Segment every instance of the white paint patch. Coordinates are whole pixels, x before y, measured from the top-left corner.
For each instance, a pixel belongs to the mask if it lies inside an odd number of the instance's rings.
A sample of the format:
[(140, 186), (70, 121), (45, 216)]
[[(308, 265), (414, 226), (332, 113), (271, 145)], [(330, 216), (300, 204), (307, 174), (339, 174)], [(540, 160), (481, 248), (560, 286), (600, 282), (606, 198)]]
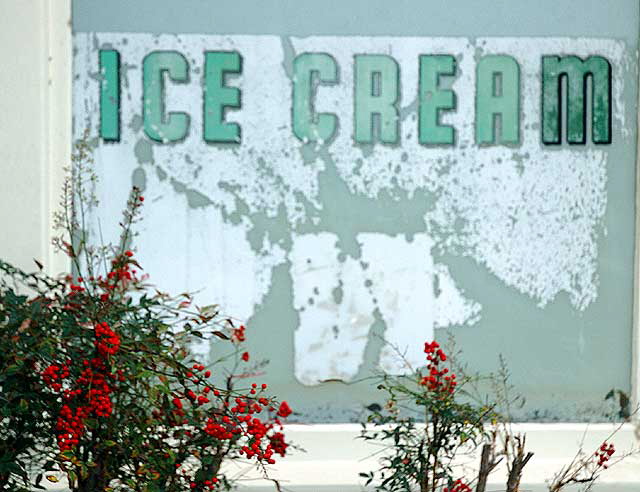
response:
[(357, 235), (362, 250), (361, 261), (366, 263), (367, 267), (362, 273), (367, 280), (371, 282), (370, 292), (376, 300), (376, 305), (386, 326), (384, 338), (387, 343), (382, 347), (379, 363), (381, 369), (390, 374), (401, 374), (409, 372), (424, 364), (425, 358), (423, 350), (425, 341), (433, 339), (435, 312), (435, 305), (433, 291), (433, 281), (434, 267), (430, 251), (434, 242), (424, 234), (415, 235), (410, 243), (402, 236), (391, 237), (379, 234), (368, 233)]
[[(284, 251), (277, 246), (273, 246), (268, 250), (254, 251), (245, 236), (250, 226), (247, 221), (234, 225), (224, 220), (220, 211), (213, 207), (199, 208), (189, 208), (185, 194), (176, 194), (168, 183), (159, 182), (152, 172), (147, 175), (147, 188), (155, 191), (152, 196), (147, 195), (145, 203), (152, 202), (144, 209), (144, 219), (140, 224), (140, 234), (135, 242), (140, 253), (137, 257), (148, 272), (153, 272), (152, 280), (160, 289), (170, 293), (193, 292), (195, 301), (198, 305), (219, 304), (224, 315), (231, 317), (242, 323), (251, 317), (256, 305), (260, 304), (270, 288), (272, 268), (285, 261)], [(203, 342), (194, 348), (199, 356), (206, 357), (209, 351), (208, 342)]]
[(362, 269), (357, 260), (347, 257), (342, 263), (338, 259), (337, 236), (329, 233), (296, 236), (289, 257), (291, 264), (291, 272), (293, 280), (293, 302), (299, 316), (299, 324), (294, 336), (295, 355), (294, 360), (296, 377), (302, 384), (313, 385), (329, 379), (351, 380), (355, 377), (362, 362), (371, 325), (374, 321), (373, 313), (375, 306), (372, 298), (366, 291)]
[[(337, 236), (327, 233), (296, 236), (289, 256), (293, 281), (294, 306), (299, 316), (298, 328), (295, 333), (295, 374), (300, 383), (314, 385), (330, 379), (354, 380), (361, 365), (373, 325), (378, 317), (385, 327), (384, 340), (379, 359), (379, 368), (390, 374), (407, 373), (424, 364), (423, 343), (434, 338), (434, 325), (445, 326), (464, 323), (479, 312), (479, 306), (464, 298), (448, 275), (446, 267), (434, 266), (430, 251), (434, 241), (424, 234), (415, 235), (409, 242), (404, 236), (391, 236), (374, 233), (357, 234), (357, 240), (361, 247), (361, 255), (358, 260), (348, 257), (340, 261)], [(436, 275), (441, 286), (434, 296), (434, 282)]]

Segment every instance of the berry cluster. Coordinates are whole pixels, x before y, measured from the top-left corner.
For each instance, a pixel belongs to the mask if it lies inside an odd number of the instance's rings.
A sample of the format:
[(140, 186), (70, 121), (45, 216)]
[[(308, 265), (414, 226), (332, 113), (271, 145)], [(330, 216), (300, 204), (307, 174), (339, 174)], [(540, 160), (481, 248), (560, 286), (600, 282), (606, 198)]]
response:
[(90, 278), (89, 280), (99, 287), (103, 292), (100, 296), (101, 301), (105, 302), (109, 301), (115, 291), (124, 292), (133, 287), (138, 287), (142, 282), (148, 278), (148, 275), (138, 276), (138, 271), (133, 266), (137, 265), (137, 261), (133, 260), (134, 253), (128, 250), (111, 260), (111, 270), (107, 273), (106, 278), (101, 275), (96, 278)]
[(62, 406), (56, 425), (57, 437), (58, 446), (61, 452), (72, 449), (78, 445), (80, 439), (84, 433), (85, 427), (85, 419), (89, 417), (89, 411), (88, 407), (79, 407), (74, 410), (66, 404)]
[(420, 384), (427, 387), (428, 390), (444, 395), (452, 394), (457, 386), (456, 377), (454, 373), (448, 374), (450, 369), (446, 368), (440, 369), (439, 364), (446, 361), (447, 357), (443, 350), (439, 348), (439, 344), (434, 341), (430, 343), (425, 343), (424, 351), (427, 355), (427, 359), (428, 363), (427, 367), (428, 375), (421, 378)]
[(77, 283), (75, 283), (74, 277), (68, 274), (65, 278), (65, 282), (69, 285), (69, 291), (66, 297), (66, 303), (63, 307), (63, 309), (71, 311), (79, 309), (81, 305), (82, 301), (82, 294), (87, 290), (80, 284), (85, 280), (81, 277), (77, 277)]
[(459, 479), (458, 479), (450, 486), (452, 487), (444, 487), (442, 492), (472, 492), (472, 491), (471, 487), (466, 484)]
[[(101, 275), (95, 277), (91, 276), (87, 279), (80, 277), (76, 279), (70, 275), (65, 276), (65, 280), (69, 286), (70, 291), (68, 295), (69, 301), (65, 308), (71, 310), (78, 309), (81, 305), (82, 299), (78, 298), (80, 294), (88, 290), (80, 284), (90, 285), (94, 287), (98, 287), (102, 292), (99, 297), (101, 301), (106, 302), (112, 297), (114, 291), (118, 290), (124, 292), (130, 288), (139, 286), (141, 282), (147, 279), (149, 275), (138, 276), (137, 270), (133, 267), (138, 263), (133, 259), (134, 253), (128, 250), (111, 260), (111, 268), (105, 277)], [(73, 302), (77, 299), (78, 302)]]
[(107, 375), (110, 375), (103, 360), (99, 358), (95, 358), (90, 361), (83, 359), (83, 365), (85, 366), (76, 382), (77, 386), (81, 388), (85, 388), (83, 400), (87, 401), (87, 406), (92, 413), (99, 417), (108, 417), (112, 412), (113, 408), (110, 396), (112, 389), (107, 382)]
[[(282, 433), (274, 430), (277, 428), (282, 429), (282, 424), (278, 417), (287, 418), (292, 412), (286, 401), (281, 403), (276, 413), (277, 417), (273, 421), (259, 418), (255, 415), (263, 413), (264, 406), (269, 405), (269, 400), (263, 397), (253, 399), (238, 397), (234, 399), (235, 405), (229, 408), (231, 415), (226, 415), (211, 417), (207, 419), (204, 432), (215, 439), (222, 440), (235, 440), (245, 437), (247, 442), (241, 447), (240, 453), (251, 459), (251, 458), (271, 464), (275, 463), (273, 456), (275, 452), (284, 457), (288, 446)], [(275, 411), (274, 407), (269, 406), (268, 411)], [(262, 389), (266, 389), (266, 385), (262, 385)]]
[[(173, 394), (171, 412), (174, 416), (170, 424), (174, 429), (174, 437), (182, 434), (191, 439), (198, 439), (197, 432), (202, 432), (212, 449), (229, 448), (236, 448), (240, 455), (264, 464), (275, 464), (274, 455), (285, 456), (288, 445), (282, 432), (282, 420), (292, 414), (289, 404), (283, 401), (276, 407), (271, 400), (264, 395), (267, 385), (254, 383), (244, 392), (232, 396), (231, 390), (216, 389), (208, 381), (212, 373), (204, 365), (196, 363), (184, 373), (184, 390)], [(192, 478), (188, 483), (192, 489), (201, 488), (212, 490), (221, 484), (221, 477), (215, 477), (209, 480), (195, 482)], [(244, 326), (233, 330), (234, 344), (244, 339)], [(191, 474), (179, 463), (175, 463), (176, 469), (180, 469), (179, 473), (186, 479)], [(190, 427), (179, 429), (183, 424)], [(202, 406), (209, 403), (213, 406)]]
[(291, 408), (289, 406), (286, 401), (281, 402), (281, 403), (277, 413), (278, 416), (285, 418), (289, 416), (292, 412)]
[[(288, 446), (283, 433), (281, 419), (287, 418), (292, 412), (288, 403), (283, 401), (276, 407), (271, 400), (264, 395), (268, 385), (253, 383), (247, 391), (232, 397), (230, 391), (217, 389), (209, 385), (207, 380), (212, 373), (200, 364), (194, 364), (186, 374), (184, 393), (174, 393), (172, 400), (172, 412), (176, 417), (172, 424), (175, 429), (182, 424), (191, 424), (189, 429), (183, 429), (184, 435), (192, 439), (197, 438), (193, 426), (200, 430), (210, 440), (209, 445), (214, 449), (235, 447), (244, 457), (266, 464), (275, 464), (275, 455), (285, 456)], [(196, 482), (192, 480), (188, 482), (192, 489), (199, 488), (213, 490), (222, 483), (220, 477)], [(210, 402), (209, 398), (215, 398), (212, 408), (201, 406)], [(244, 338), (244, 326), (241, 331), (235, 330), (239, 338)], [(190, 474), (182, 468), (179, 473), (186, 478)], [(180, 469), (182, 464), (176, 463), (176, 469)], [(196, 422), (202, 422), (200, 428)]]
[[(219, 482), (218, 478), (214, 477), (209, 480), (205, 480), (202, 484), (210, 490), (213, 490), (215, 487)], [(195, 482), (190, 482), (190, 487), (191, 489), (195, 489), (197, 487), (197, 483)]]
[(597, 466), (602, 467), (606, 469), (608, 467), (607, 463), (612, 455), (615, 453), (615, 448), (613, 444), (608, 444), (605, 442), (603, 442), (599, 449), (595, 453), (595, 457), (597, 460)]
[(113, 390), (111, 381), (121, 381), (125, 379), (122, 371), (111, 372), (108, 365), (108, 358), (116, 353), (120, 347), (120, 339), (106, 323), (98, 323), (94, 329), (95, 339), (94, 343), (98, 356), (89, 360), (84, 358), (79, 369), (79, 376), (73, 381), (71, 377), (72, 361), (68, 360), (61, 364), (51, 364), (42, 371), (41, 376), (44, 383), (53, 391), (61, 394), (64, 403), (62, 406), (56, 422), (56, 434), (59, 450), (64, 451), (75, 448), (84, 434), (86, 420), (91, 417), (109, 417), (113, 411), (113, 404), (111, 400), (111, 394)]
[(41, 375), (44, 383), (50, 387), (53, 391), (58, 392), (62, 389), (62, 381), (69, 376), (69, 367), (72, 361), (68, 360), (63, 364), (59, 365), (55, 364), (50, 365), (43, 371)]
[(132, 268), (132, 264), (136, 263), (132, 259), (133, 255), (132, 251), (126, 250), (123, 255), (118, 256), (112, 260), (112, 266), (105, 280), (99, 277), (98, 282), (105, 292), (101, 297), (102, 300), (107, 300), (109, 297), (109, 293), (119, 288), (124, 291), (128, 288), (130, 284), (137, 284), (143, 279), (137, 277), (137, 270)]
[(246, 326), (242, 325), (240, 327), (236, 328), (234, 328), (231, 338), (232, 342), (236, 343), (240, 343), (245, 341), (246, 340), (245, 331), (245, 327)]
[[(198, 394), (191, 389), (186, 389), (183, 397), (175, 396), (172, 400), (174, 407), (173, 412), (180, 417), (185, 415), (183, 404), (180, 398), (185, 398), (189, 400), (193, 406), (203, 405), (210, 402), (209, 398), (209, 394), (212, 390), (212, 386), (205, 385), (202, 389), (202, 393)], [(202, 373), (201, 375), (195, 375), (189, 370), (185, 375), (195, 386), (197, 388), (199, 384), (205, 382), (202, 380), (211, 377), (211, 370), (205, 370), (205, 366), (199, 364), (195, 364), (191, 367), (194, 371), (198, 371)], [(213, 393), (217, 398), (221, 394), (219, 390), (213, 389)]]
[(109, 326), (106, 322), (96, 324), (95, 329), (95, 333), (96, 339), (94, 343), (100, 355), (107, 357), (116, 353), (120, 347), (120, 338)]

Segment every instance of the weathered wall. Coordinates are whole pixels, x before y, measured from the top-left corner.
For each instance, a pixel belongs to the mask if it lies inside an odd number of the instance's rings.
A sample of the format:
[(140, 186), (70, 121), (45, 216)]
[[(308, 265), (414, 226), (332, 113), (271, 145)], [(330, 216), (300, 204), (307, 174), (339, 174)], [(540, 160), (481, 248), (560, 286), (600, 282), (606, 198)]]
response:
[[(528, 400), (516, 417), (528, 420), (578, 420), (607, 418), (604, 396), (612, 387), (631, 392), (631, 360), (637, 88), (638, 6), (626, 1), (614, 10), (599, 2), (519, 2), (492, 2), (489, 10), (462, 1), (455, 4), (407, 2), (389, 9), (378, 3), (343, 2), (329, 6), (309, 2), (212, 4), (207, 2), (118, 4), (78, 0), (74, 4), (74, 90), (75, 136), (89, 127), (97, 136), (100, 80), (98, 50), (118, 49), (122, 68), (122, 134), (119, 143), (95, 142), (102, 203), (102, 231), (109, 236), (131, 183), (144, 187), (148, 205), (137, 243), (143, 264), (162, 287), (176, 291), (203, 289), (198, 299), (222, 303), (226, 312), (249, 321), (250, 349), (270, 360), (266, 380), (282, 396), (296, 401), (304, 421), (346, 421), (358, 418), (366, 405), (380, 401), (369, 381), (355, 383), (381, 367), (398, 369), (393, 353), (383, 346), (380, 335), (409, 350), (408, 360), (418, 363), (422, 339), (453, 334), (471, 367), (485, 373), (496, 369), (498, 355), (503, 353), (517, 387)], [(606, 55), (613, 67), (613, 144), (549, 148), (540, 143), (540, 62), (542, 54)], [(401, 70), (401, 145), (394, 146), (352, 144), (353, 56), (360, 53), (383, 53), (393, 56)], [(478, 147), (474, 142), (475, 63), (489, 53), (510, 54), (521, 68), (522, 140), (518, 146)], [(316, 105), (339, 116), (338, 136), (320, 145), (304, 144), (294, 137), (291, 126), (292, 61), (297, 53), (328, 51), (340, 65), (340, 83), (318, 90)], [(457, 110), (442, 118), (459, 132), (454, 148), (426, 148), (416, 142), (417, 57), (425, 52), (454, 54), (459, 69), (452, 86), (458, 96)], [(227, 114), (243, 128), (242, 145), (209, 145), (202, 139), (203, 51), (237, 49), (244, 56), (243, 74), (229, 83), (242, 88), (242, 109)], [(185, 55), (192, 73), (187, 83), (166, 85), (168, 111), (186, 111), (191, 117), (189, 134), (183, 142), (155, 143), (145, 134), (142, 118), (142, 60), (153, 50), (174, 50)]]

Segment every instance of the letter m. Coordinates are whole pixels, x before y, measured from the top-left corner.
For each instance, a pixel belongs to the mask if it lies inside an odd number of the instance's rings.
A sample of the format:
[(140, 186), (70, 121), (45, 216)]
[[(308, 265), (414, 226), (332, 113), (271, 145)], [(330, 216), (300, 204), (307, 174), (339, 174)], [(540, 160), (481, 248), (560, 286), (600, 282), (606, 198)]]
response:
[(542, 139), (544, 144), (560, 144), (562, 139), (562, 80), (566, 79), (566, 114), (567, 141), (571, 144), (586, 144), (587, 82), (591, 78), (592, 141), (597, 144), (611, 144), (612, 99), (611, 94), (611, 66), (607, 59), (601, 56), (590, 56), (584, 60), (576, 56), (542, 56)]

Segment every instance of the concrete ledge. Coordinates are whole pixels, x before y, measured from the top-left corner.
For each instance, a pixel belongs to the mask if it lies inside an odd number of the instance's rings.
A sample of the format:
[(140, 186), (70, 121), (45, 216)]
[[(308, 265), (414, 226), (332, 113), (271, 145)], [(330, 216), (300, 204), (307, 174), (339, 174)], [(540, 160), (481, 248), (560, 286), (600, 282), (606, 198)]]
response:
[[(306, 449), (306, 453), (295, 453), (275, 465), (270, 476), (280, 480), (283, 486), (292, 492), (331, 491), (364, 491), (358, 473), (377, 469), (377, 458), (371, 455), (380, 448), (356, 438), (360, 432), (360, 426), (353, 424), (334, 425), (287, 425), (286, 434), (291, 440)], [(611, 433), (619, 426), (608, 424), (516, 424), (512, 426), (514, 433), (526, 433), (528, 448), (536, 454), (525, 469), (522, 490), (539, 491), (547, 490), (546, 482), (573, 459), (582, 441), (585, 452), (594, 451), (605, 439), (614, 442), (619, 453), (638, 448), (633, 426), (627, 423), (610, 439)], [(606, 492), (640, 492), (640, 456), (636, 455), (629, 458), (603, 473), (597, 487), (592, 490)], [(506, 478), (505, 467), (499, 467), (490, 477), (488, 490), (504, 490)], [(273, 490), (273, 486), (264, 481), (252, 480), (244, 482), (240, 490), (248, 492), (252, 491)], [(464, 476), (473, 476), (479, 460), (477, 456), (466, 456), (460, 462), (461, 470), (465, 470)]]
[[(356, 424), (329, 424), (325, 425), (286, 425), (285, 434), (306, 452), (295, 452), (271, 468), (270, 476), (281, 481), (283, 488), (290, 492), (361, 492), (365, 490), (357, 473), (377, 470), (377, 458), (371, 455), (380, 448), (356, 438), (360, 433), (360, 426)], [(527, 433), (527, 447), (536, 454), (525, 469), (522, 491), (540, 492), (547, 490), (546, 484), (560, 469), (571, 461), (582, 443), (586, 452), (594, 451), (605, 439), (615, 443), (618, 454), (639, 447), (632, 424), (624, 424), (612, 439), (611, 434), (619, 426), (610, 424), (514, 424), (512, 428), (514, 433)], [(640, 492), (640, 455), (634, 455), (605, 471), (593, 491), (598, 492)], [(257, 476), (250, 465), (233, 463), (226, 468), (227, 474), (243, 477), (238, 490), (242, 492), (275, 491), (273, 484)], [(504, 491), (506, 475), (504, 467), (499, 467), (490, 477), (488, 491)], [(464, 476), (475, 476), (478, 458), (474, 456), (466, 456), (459, 463)], [(65, 490), (65, 485), (57, 484), (49, 490)]]

